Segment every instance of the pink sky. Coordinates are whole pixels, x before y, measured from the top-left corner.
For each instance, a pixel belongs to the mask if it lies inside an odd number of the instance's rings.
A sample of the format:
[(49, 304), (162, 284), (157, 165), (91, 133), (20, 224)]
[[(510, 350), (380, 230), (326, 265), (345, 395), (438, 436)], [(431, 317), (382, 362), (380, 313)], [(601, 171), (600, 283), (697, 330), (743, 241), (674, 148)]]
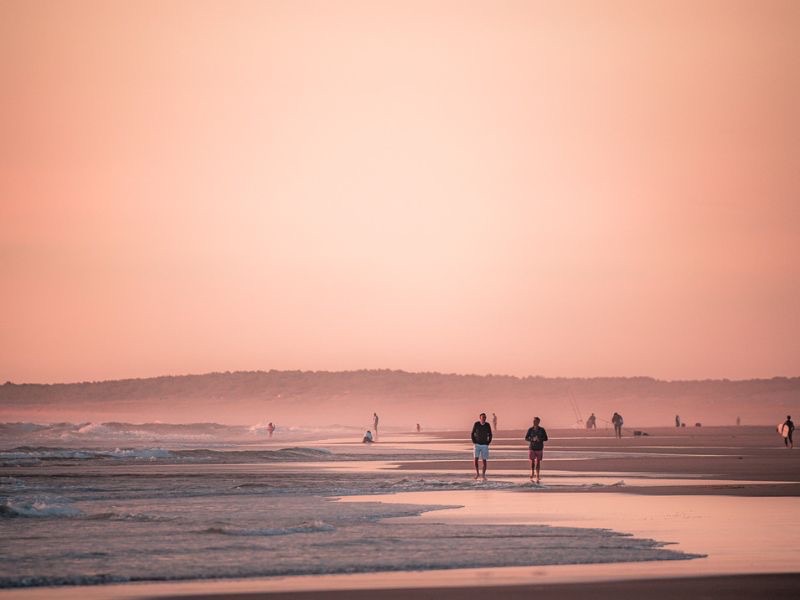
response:
[(370, 368), (557, 376), (649, 375), (667, 379), (800, 375), (800, 2), (788, 1), (426, 2), (46, 1), (4, 0), (0, 5), (0, 380), (52, 382), (248, 369), (347, 369)]

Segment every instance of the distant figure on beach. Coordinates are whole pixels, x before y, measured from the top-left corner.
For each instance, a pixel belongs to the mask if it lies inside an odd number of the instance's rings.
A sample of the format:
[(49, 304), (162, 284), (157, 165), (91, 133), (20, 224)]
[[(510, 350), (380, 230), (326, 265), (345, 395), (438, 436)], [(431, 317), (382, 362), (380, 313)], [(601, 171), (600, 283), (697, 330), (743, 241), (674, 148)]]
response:
[(594, 413), (590, 413), (592, 414), (587, 418), (586, 425), (586, 429), (595, 429), (597, 428), (596, 421), (596, 417)]
[(379, 418), (377, 414), (378, 413), (373, 413), (373, 427), (375, 432), (375, 436), (379, 435), (378, 434), (378, 428)]
[[(475, 479), (486, 478), (487, 461), (489, 456), (489, 446), (492, 440), (492, 429), (490, 424), (486, 422), (486, 414), (482, 412), (479, 416), (479, 420), (474, 423), (471, 435), (471, 439), (474, 445), (474, 463), (476, 474)], [(482, 474), (479, 470), (479, 459), (482, 459)]]
[(544, 442), (548, 441), (548, 437), (545, 429), (540, 426), (540, 419), (538, 416), (533, 419), (533, 426), (526, 432), (525, 440), (529, 442), (529, 458), (531, 462), (531, 475), (530, 479), (536, 483), (540, 483), (540, 469), (543, 453)]
[(492, 416), (492, 427), (495, 432), (498, 431), (497, 424), (497, 416), (493, 411)]
[(367, 430), (362, 440), (362, 443), (371, 443), (374, 441), (372, 433), (370, 430)]
[(739, 426), (740, 426), (741, 422), (741, 420), (739, 416), (737, 416), (736, 421), (736, 425)]
[(675, 419), (675, 427), (678, 428), (681, 426), (681, 423), (679, 415), (676, 414)]
[(416, 426), (416, 432), (419, 433), (421, 432), (421, 427), (419, 423), (417, 423)]
[(622, 433), (623, 417), (619, 413), (615, 412), (614, 413), (611, 420), (614, 426), (615, 434), (616, 438), (622, 438)]
[(270, 438), (272, 437), (276, 427), (275, 427), (274, 423), (270, 422), (269, 422), (267, 426), (268, 436)]
[(791, 419), (791, 415), (787, 415), (786, 421), (783, 424), (784, 432), (781, 434), (784, 435), (784, 443), (787, 448), (793, 448), (793, 442), (792, 438), (795, 427)]

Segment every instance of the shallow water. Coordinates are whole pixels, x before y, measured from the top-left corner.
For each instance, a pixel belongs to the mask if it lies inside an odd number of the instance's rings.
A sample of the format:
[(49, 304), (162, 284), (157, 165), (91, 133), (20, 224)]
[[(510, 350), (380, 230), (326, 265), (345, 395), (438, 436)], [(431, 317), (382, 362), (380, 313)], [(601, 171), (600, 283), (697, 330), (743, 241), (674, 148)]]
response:
[[(364, 498), (356, 502), (338, 502), (338, 497), (395, 493), (522, 489), (518, 481), (498, 479), (477, 484), (465, 473), (411, 473), (386, 470), (386, 460), (402, 451), (404, 459), (435, 460), (456, 456), (449, 448), (411, 450), (400, 442), (380, 448), (334, 443), (281, 447), (279, 442), (261, 441), (257, 450), (246, 432), (240, 442), (216, 439), (214, 449), (187, 444), (187, 437), (209, 434), (210, 425), (203, 425), (199, 433), (188, 427), (178, 428), (179, 443), (156, 446), (128, 437), (118, 446), (124, 427), (62, 428), (73, 436), (82, 429), (92, 434), (92, 445), (41, 445), (43, 435), (55, 436), (54, 430), (34, 429), (28, 444), (8, 447), (0, 453), (0, 574), (0, 587), (251, 577), (527, 565), (577, 564), (686, 559), (696, 556), (664, 547), (664, 543), (595, 527), (554, 527), (538, 524), (466, 524), (435, 520), (436, 511), (447, 507), (446, 496), (421, 503), (374, 502)], [(392, 518), (424, 514), (435, 516), (420, 523), (398, 522)]]

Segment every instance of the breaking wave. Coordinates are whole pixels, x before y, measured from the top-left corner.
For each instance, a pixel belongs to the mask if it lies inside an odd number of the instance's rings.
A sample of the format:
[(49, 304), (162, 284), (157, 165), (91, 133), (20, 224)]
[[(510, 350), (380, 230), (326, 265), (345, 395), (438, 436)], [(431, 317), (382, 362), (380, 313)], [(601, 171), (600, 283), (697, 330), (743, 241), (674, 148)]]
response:
[(221, 527), (210, 527), (199, 532), (199, 533), (249, 537), (254, 536), (280, 536), (304, 533), (325, 532), (335, 531), (335, 527), (320, 520), (314, 520), (314, 521), (302, 523), (296, 526), (279, 528), (255, 528), (251, 529), (245, 528)]
[(13, 498), (0, 498), (0, 517), (61, 518), (73, 518), (83, 516), (83, 512), (71, 505), (71, 500), (57, 496), (40, 495), (36, 496), (21, 496)]

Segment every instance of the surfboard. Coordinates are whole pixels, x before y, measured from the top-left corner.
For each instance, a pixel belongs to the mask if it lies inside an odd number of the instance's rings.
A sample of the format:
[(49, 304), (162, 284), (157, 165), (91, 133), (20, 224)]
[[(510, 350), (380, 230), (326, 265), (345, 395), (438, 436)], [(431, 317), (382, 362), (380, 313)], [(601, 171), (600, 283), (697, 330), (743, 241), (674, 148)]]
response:
[(789, 432), (789, 427), (783, 423), (779, 423), (777, 426), (777, 431), (782, 437), (787, 438), (788, 438)]

